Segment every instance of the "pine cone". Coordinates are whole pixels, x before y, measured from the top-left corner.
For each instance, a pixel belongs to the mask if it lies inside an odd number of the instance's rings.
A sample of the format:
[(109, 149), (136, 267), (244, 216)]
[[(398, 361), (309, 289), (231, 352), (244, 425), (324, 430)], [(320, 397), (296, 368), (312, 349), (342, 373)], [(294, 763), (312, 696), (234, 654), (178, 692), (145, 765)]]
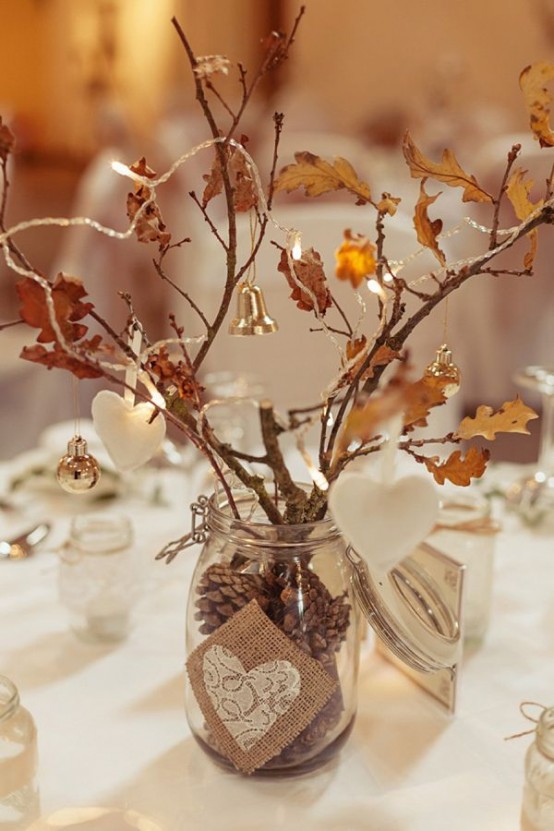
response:
[(199, 611), (195, 613), (195, 619), (202, 622), (199, 628), (201, 633), (208, 635), (216, 630), (253, 599), (257, 601), (263, 611), (267, 610), (268, 602), (264, 594), (264, 580), (261, 574), (246, 574), (234, 571), (229, 563), (219, 563), (211, 566), (203, 573), (196, 590), (200, 597), (195, 604)]

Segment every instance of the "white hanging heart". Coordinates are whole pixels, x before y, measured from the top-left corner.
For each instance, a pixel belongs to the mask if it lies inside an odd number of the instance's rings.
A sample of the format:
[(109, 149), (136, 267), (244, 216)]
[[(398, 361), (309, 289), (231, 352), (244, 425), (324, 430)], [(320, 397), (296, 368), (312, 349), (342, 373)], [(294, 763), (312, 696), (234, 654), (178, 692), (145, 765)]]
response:
[(238, 657), (225, 647), (215, 644), (207, 650), (203, 659), (203, 674), (205, 686), (217, 715), (243, 751), (249, 751), (271, 728), (277, 719), (288, 711), (301, 691), (300, 671), (287, 660), (274, 660), (258, 665), (247, 672)]
[(376, 481), (363, 472), (348, 472), (342, 474), (329, 490), (329, 508), (336, 524), (347, 541), (366, 562), (370, 570), (382, 573), (387, 572), (411, 552), (431, 531), (438, 515), (439, 499), (434, 485), (427, 479), (416, 475), (404, 477), (389, 485)]
[(145, 402), (134, 405), (113, 391), (101, 390), (93, 400), (91, 410), (95, 429), (116, 467), (122, 471), (130, 471), (148, 462), (156, 452), (165, 438), (166, 424), (164, 417), (158, 416), (150, 423), (153, 410), (152, 406)]

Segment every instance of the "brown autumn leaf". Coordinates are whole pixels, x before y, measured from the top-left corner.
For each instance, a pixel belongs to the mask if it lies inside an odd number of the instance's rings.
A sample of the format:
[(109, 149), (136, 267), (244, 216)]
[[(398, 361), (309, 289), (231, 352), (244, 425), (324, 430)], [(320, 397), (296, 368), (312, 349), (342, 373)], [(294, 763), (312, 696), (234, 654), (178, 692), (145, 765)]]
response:
[(438, 484), (443, 485), (447, 480), (456, 486), (468, 486), (473, 478), (479, 478), (484, 474), (488, 460), (490, 456), (490, 450), (470, 447), (464, 458), (460, 450), (453, 451), (443, 463), (438, 456), (420, 458)]
[(357, 441), (363, 445), (376, 437), (380, 425), (403, 412), (406, 405), (406, 390), (410, 385), (406, 378), (408, 367), (404, 364), (400, 364), (384, 387), (366, 398), (365, 400), (361, 397), (360, 401), (348, 414), (343, 424), (339, 439), (338, 453), (344, 453), (352, 442)]
[(377, 204), (377, 209), (380, 213), (384, 214), (388, 214), (391, 216), (395, 215), (397, 208), (401, 201), (401, 198), (392, 196), (389, 192), (383, 192), (381, 200)]
[[(226, 158), (227, 168), (233, 192), (233, 204), (236, 212), (247, 212), (258, 204), (258, 195), (251, 171), (242, 152), (232, 145), (228, 145), (224, 150)], [(202, 204), (205, 208), (209, 202), (223, 191), (223, 179), (219, 154), (216, 152), (210, 173), (202, 177), (207, 183), (202, 196)], [(248, 138), (243, 135), (240, 142), (244, 147), (247, 143)]]
[(0, 158), (5, 162), (10, 154), (13, 150), (15, 145), (15, 137), (7, 125), (3, 123), (1, 116), (0, 118)]
[(541, 61), (526, 67), (520, 74), (519, 82), (529, 114), (531, 130), (542, 147), (554, 146), (554, 133), (549, 125), (550, 107), (552, 98), (545, 85), (554, 78), (554, 64), (545, 61)]
[(376, 368), (389, 365), (394, 360), (398, 359), (401, 354), (397, 351), (392, 349), (388, 345), (384, 344), (378, 348), (371, 360), (367, 369), (361, 377), (361, 381), (363, 382), (370, 379), (374, 376)]
[[(65, 339), (70, 342), (78, 340), (86, 334), (88, 327), (77, 322), (86, 316), (94, 307), (92, 303), (82, 301), (88, 295), (80, 279), (59, 273), (54, 280), (51, 290), (55, 313), (55, 318)], [(20, 314), (24, 321), (31, 327), (41, 329), (36, 340), (40, 343), (56, 341), (57, 337), (51, 324), (46, 299), (46, 291), (37, 281), (29, 277), (25, 277), (16, 282), (16, 289), (21, 301)]]
[[(171, 235), (166, 229), (159, 206), (154, 200), (144, 209), (136, 223), (134, 230), (138, 240), (142, 242), (158, 242), (160, 249), (165, 248), (170, 243)], [(134, 221), (138, 212), (151, 197), (151, 191), (145, 184), (135, 183), (135, 192), (127, 194), (127, 215), (130, 221)], [(143, 157), (129, 167), (132, 171), (145, 178), (155, 178), (155, 173), (146, 163), (145, 157)]]
[(481, 436), (493, 442), (498, 432), (530, 434), (527, 428), (527, 422), (538, 417), (537, 413), (529, 407), (517, 396), (515, 400), (506, 402), (502, 406), (498, 411), (494, 412), (492, 407), (484, 405), (479, 406), (474, 417), (467, 417), (462, 420), (455, 434), (458, 439), (471, 439), (477, 436)]
[(367, 277), (375, 273), (376, 263), (374, 255), (375, 247), (365, 236), (353, 233), (348, 228), (344, 233), (344, 241), (335, 253), (336, 263), (335, 273), (338, 279), (342, 281), (349, 280), (353, 288), (358, 288)]
[[(506, 193), (514, 209), (516, 216), (522, 221), (526, 219), (534, 210), (540, 207), (544, 204), (544, 200), (540, 199), (537, 203), (533, 203), (530, 199), (530, 193), (534, 183), (532, 179), (525, 179), (526, 172), (521, 167), (514, 171), (509, 180), (506, 187)], [(535, 227), (528, 235), (530, 247), (524, 258), (524, 267), (530, 270), (533, 266), (537, 250), (538, 238), (538, 231)]]
[(295, 163), (285, 166), (281, 171), (275, 183), (275, 191), (283, 191), (290, 192), (297, 189), (304, 188), (306, 196), (315, 197), (331, 191), (346, 189), (356, 196), (358, 204), (363, 204), (371, 202), (371, 193), (369, 185), (359, 179), (352, 165), (345, 158), (337, 157), (331, 163), (307, 151), (295, 152)]
[(437, 241), (437, 237), (442, 231), (443, 223), (440, 218), (433, 220), (430, 219), (427, 212), (428, 207), (434, 203), (441, 194), (430, 195), (425, 192), (425, 183), (426, 179), (422, 179), (420, 186), (420, 192), (414, 215), (414, 226), (416, 230), (418, 241), (424, 246), (429, 248), (442, 266), (446, 265), (446, 258)]
[(445, 149), (440, 163), (436, 163), (426, 158), (416, 146), (408, 132), (406, 132), (403, 144), (403, 153), (410, 170), (412, 178), (426, 178), (430, 177), (451, 187), (462, 187), (464, 191), (462, 199), (465, 202), (493, 202), (493, 197), (480, 186), (474, 176), (466, 173), (460, 165), (451, 150)]
[(446, 400), (444, 390), (447, 380), (434, 377), (424, 376), (418, 380), (408, 385), (405, 394), (404, 429), (408, 433), (416, 427), (427, 426), (427, 417), (433, 408), (444, 404)]
[(178, 395), (180, 399), (191, 401), (194, 407), (199, 409), (201, 404), (201, 394), (204, 389), (195, 378), (192, 367), (182, 360), (174, 361), (170, 358), (167, 346), (162, 345), (157, 352), (150, 352), (146, 367), (153, 374), (163, 383), (164, 387), (173, 386), (177, 388)]
[[(81, 360), (67, 353), (56, 341), (50, 351), (40, 344), (35, 344), (29, 347), (23, 347), (20, 358), (45, 366), (49, 369), (58, 368), (69, 371), (76, 377), (80, 379), (87, 379), (98, 378), (102, 376), (103, 372), (85, 359)], [(96, 335), (88, 341), (82, 341), (79, 345), (80, 349), (84, 348), (93, 353), (100, 346), (101, 340), (100, 335)]]
[[(316, 299), (319, 314), (324, 315), (326, 311), (332, 304), (332, 300), (325, 275), (321, 258), (318, 252), (311, 248), (303, 251), (301, 260), (293, 260), (294, 273), (298, 282), (307, 288)], [(308, 311), (314, 311), (314, 304), (311, 296), (299, 286), (292, 276), (287, 252), (283, 249), (277, 271), (283, 273), (292, 290), (290, 297), (296, 302), (298, 308)]]

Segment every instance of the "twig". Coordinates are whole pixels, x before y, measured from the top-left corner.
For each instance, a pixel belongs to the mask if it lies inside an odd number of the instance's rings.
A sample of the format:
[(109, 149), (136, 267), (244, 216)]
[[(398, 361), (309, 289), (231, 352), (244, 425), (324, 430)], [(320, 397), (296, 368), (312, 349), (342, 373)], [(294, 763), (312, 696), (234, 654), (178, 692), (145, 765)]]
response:
[(506, 169), (505, 169), (498, 196), (494, 203), (495, 205), (491, 230), (489, 248), (494, 249), (498, 243), (499, 216), (502, 200), (505, 193), (510, 172), (521, 149), (521, 144), (514, 144), (508, 154)]
[(190, 295), (170, 279), (161, 265), (161, 256), (159, 260), (153, 259), (153, 264), (160, 278), (169, 284), (179, 295), (185, 299), (200, 318), (208, 331), (210, 327), (209, 322), (200, 308), (190, 296)]

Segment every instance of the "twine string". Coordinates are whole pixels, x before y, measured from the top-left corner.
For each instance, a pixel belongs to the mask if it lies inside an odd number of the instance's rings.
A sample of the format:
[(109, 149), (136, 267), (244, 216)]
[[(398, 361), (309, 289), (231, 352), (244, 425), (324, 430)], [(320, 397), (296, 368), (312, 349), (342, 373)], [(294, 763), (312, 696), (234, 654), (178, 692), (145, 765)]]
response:
[[(522, 701), (519, 705), (519, 709), (522, 716), (527, 720), (537, 724), (539, 723), (540, 717), (547, 708), (546, 706), (540, 703), (532, 701)], [(534, 728), (507, 736), (504, 740), (509, 740), (521, 737), (535, 733), (536, 727)], [(537, 719), (527, 712), (525, 708), (531, 706), (540, 708), (540, 713)]]

